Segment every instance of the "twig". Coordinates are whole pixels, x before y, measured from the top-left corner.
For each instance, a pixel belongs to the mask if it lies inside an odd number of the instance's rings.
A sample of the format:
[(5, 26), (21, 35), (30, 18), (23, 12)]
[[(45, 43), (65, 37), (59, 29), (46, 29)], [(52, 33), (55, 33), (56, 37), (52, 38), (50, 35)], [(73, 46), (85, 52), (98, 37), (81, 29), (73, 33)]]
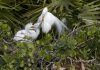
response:
[(82, 28), (90, 26), (93, 26), (95, 24), (87, 24), (89, 25), (80, 26), (80, 27), (75, 29), (71, 32), (68, 34), (68, 37), (74, 33), (76, 31), (77, 31)]
[(8, 42), (4, 39), (3, 38), (4, 43), (8, 44), (12, 44), (14, 42)]
[(76, 45), (79, 46), (90, 40), (95, 39), (93, 38), (95, 37), (91, 38), (78, 44)]
[(98, 66), (100, 66), (100, 64), (95, 64)]
[(85, 60), (79, 59), (78, 61), (77, 57), (75, 60), (69, 57), (66, 57), (69, 59), (73, 62), (79, 62), (90, 63), (91, 61), (91, 63), (95, 61), (97, 59), (94, 58), (89, 60)]
[(66, 58), (70, 59), (71, 63), (72, 66), (72, 58), (68, 57)]
[(79, 60), (75, 61), (74, 59), (74, 62), (82, 62), (86, 63), (87, 62), (88, 63), (92, 62), (91, 63), (95, 61), (95, 59), (90, 59), (92, 60)]
[(81, 59), (77, 60), (73, 60), (73, 62), (79, 62), (90, 63), (91, 61), (91, 63), (95, 61), (97, 59), (92, 58), (94, 59), (87, 60), (83, 60)]

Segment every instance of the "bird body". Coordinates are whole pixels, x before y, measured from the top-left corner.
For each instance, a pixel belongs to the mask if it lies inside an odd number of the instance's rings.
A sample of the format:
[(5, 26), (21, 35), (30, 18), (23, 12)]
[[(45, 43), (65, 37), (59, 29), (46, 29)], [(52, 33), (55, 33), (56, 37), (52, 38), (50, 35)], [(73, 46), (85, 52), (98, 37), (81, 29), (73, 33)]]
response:
[(24, 38), (27, 36), (28, 36), (27, 31), (23, 29), (24, 30), (19, 30), (15, 35), (13, 39), (16, 41), (20, 41), (23, 42), (28, 40)]
[[(64, 28), (68, 30), (67, 26), (60, 20), (55, 16), (52, 13), (48, 12), (48, 10), (46, 10), (47, 7), (43, 9), (42, 14), (39, 17), (38, 19), (37, 22), (41, 22), (42, 21), (42, 23), (41, 23), (42, 32), (47, 33), (51, 30), (51, 28), (53, 25), (56, 26), (58, 33), (59, 37), (64, 32)], [(44, 20), (42, 20), (43, 18)], [(45, 11), (45, 12), (44, 11)], [(43, 13), (44, 12), (44, 13)]]
[(42, 15), (44, 15), (48, 12), (48, 8), (46, 7), (45, 7), (42, 12)]
[[(40, 32), (40, 29), (38, 27), (40, 26), (35, 24), (36, 25), (32, 25), (32, 23), (28, 23), (27, 25), (26, 23), (25, 29), (21, 30), (18, 31), (15, 35), (13, 39), (16, 41), (19, 41), (24, 42), (29, 41), (30, 42), (32, 40), (35, 40), (38, 36)], [(33, 27), (32, 28), (32, 26), (33, 26)], [(31, 40), (30, 39), (31, 37)]]
[(66, 25), (64, 23), (51, 13), (47, 11), (49, 10), (47, 9), (49, 8), (45, 7), (42, 12), (42, 13), (39, 17), (37, 21), (38, 22), (33, 25), (32, 23), (29, 23), (25, 25), (25, 29), (21, 30), (18, 31), (15, 35), (13, 39), (16, 41), (24, 40), (25, 41), (29, 41), (29, 38), (32, 38), (32, 40), (35, 40), (38, 36), (40, 33), (40, 26), (42, 28), (42, 32), (47, 33), (50, 31), (53, 25), (57, 28), (58, 33), (58, 37), (60, 37), (60, 34), (61, 36), (64, 31), (64, 28), (68, 29)]
[[(39, 27), (39, 23), (33, 25), (32, 23), (28, 23), (25, 27), (25, 29), (29, 38), (30, 36), (33, 40), (37, 38), (40, 32), (40, 29), (37, 27)], [(33, 26), (33, 27), (32, 28), (32, 26)]]
[(42, 29), (43, 34), (44, 33), (48, 33), (51, 29), (51, 25), (47, 22), (45, 23), (44, 23), (41, 25)]
[(34, 29), (36, 30), (31, 30), (27, 31), (28, 35), (28, 37), (32, 38), (34, 40), (37, 38), (40, 32), (40, 30), (38, 29)]

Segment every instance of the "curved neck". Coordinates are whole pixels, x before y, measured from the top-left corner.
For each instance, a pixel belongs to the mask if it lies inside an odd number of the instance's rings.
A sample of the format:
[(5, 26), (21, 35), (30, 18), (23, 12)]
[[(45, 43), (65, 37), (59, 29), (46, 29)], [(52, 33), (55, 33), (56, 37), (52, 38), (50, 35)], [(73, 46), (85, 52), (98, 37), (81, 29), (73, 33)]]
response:
[(32, 33), (36, 32), (34, 33), (38, 35), (40, 33), (40, 29), (35, 29), (33, 30), (27, 30), (27, 32)]
[(36, 34), (39, 35), (40, 31), (40, 29), (35, 29)]

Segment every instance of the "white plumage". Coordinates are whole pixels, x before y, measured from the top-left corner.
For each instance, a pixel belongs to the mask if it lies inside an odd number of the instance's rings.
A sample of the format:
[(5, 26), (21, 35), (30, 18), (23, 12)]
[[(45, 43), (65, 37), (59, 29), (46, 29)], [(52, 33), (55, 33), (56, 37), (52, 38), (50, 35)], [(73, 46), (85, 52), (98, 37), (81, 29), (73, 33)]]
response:
[(22, 41), (23, 42), (28, 40), (23, 37), (28, 36), (26, 30), (19, 30), (16, 34), (13, 39), (16, 41)]
[(47, 33), (50, 31), (52, 26), (55, 25), (57, 29), (59, 36), (63, 33), (61, 32), (64, 32), (64, 28), (66, 28), (68, 30), (67, 26), (61, 21), (51, 13), (49, 12), (48, 11), (47, 7), (45, 7), (42, 12), (42, 13), (39, 17), (37, 21), (37, 22), (41, 22), (42, 21), (41, 25), (42, 31), (42, 32)]
[(26, 23), (25, 29), (21, 30), (18, 31), (15, 35), (13, 39), (16, 41), (19, 41), (24, 42), (29, 41), (29, 42), (36, 39), (38, 36), (40, 32), (39, 25), (41, 24), (39, 23), (32, 25), (32, 23), (28, 23), (27, 25)]
[(48, 8), (46, 7), (45, 7), (42, 12), (42, 15), (44, 15), (48, 12)]

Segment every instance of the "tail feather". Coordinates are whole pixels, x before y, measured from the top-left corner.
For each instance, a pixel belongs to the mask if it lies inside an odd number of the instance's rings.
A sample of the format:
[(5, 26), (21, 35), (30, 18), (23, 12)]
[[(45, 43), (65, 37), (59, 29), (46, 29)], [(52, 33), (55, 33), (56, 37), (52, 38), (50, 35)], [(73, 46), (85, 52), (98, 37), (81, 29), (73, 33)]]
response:
[(61, 21), (57, 18), (55, 16), (55, 24), (57, 28), (59, 34), (59, 38), (64, 32), (66, 28), (68, 31), (68, 27)]
[(57, 28), (57, 30), (59, 34), (58, 33), (59, 37), (60, 37), (62, 33), (63, 29), (59, 22), (57, 21), (56, 20), (55, 24)]
[(64, 17), (61, 22), (60, 20), (62, 26), (68, 30), (69, 30), (68, 27), (63, 23), (66, 23), (66, 19)]

